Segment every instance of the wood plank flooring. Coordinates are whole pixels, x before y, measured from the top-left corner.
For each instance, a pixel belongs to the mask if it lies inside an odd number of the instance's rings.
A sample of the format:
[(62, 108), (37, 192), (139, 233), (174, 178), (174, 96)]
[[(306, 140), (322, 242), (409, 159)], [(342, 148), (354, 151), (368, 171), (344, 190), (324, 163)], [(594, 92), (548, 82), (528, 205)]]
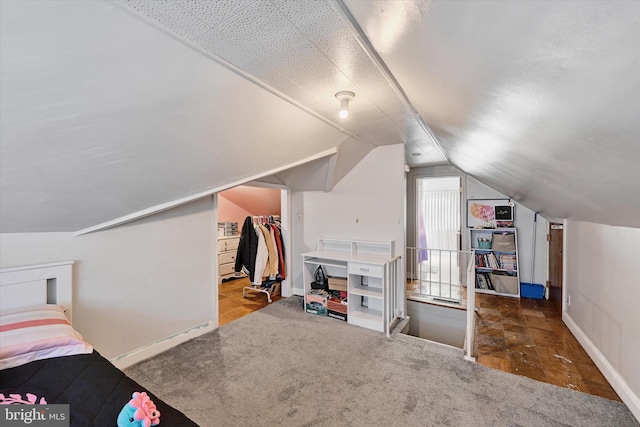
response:
[(482, 294), (477, 294), (476, 305), (478, 309), (476, 320), (475, 354), (478, 362), (483, 365), (504, 371), (613, 400), (621, 400), (575, 338), (561, 320), (561, 315), (551, 301), (525, 298), (520, 299)]
[[(232, 321), (240, 318), (252, 312), (260, 309), (268, 305), (267, 295), (259, 292), (247, 292), (247, 297), (243, 299), (243, 292), (242, 287), (251, 285), (247, 277), (226, 282), (219, 285), (219, 325), (221, 326)], [(274, 302), (282, 298), (280, 295), (272, 296)]]

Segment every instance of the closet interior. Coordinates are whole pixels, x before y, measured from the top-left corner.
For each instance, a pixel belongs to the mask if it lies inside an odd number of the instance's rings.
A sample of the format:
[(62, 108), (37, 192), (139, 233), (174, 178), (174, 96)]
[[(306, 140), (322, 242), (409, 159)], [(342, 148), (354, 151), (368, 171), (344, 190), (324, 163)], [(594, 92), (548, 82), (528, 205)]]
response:
[(225, 324), (259, 309), (280, 298), (280, 282), (286, 277), (285, 250), (280, 222), (281, 210), (281, 189), (258, 187), (243, 185), (218, 193), (218, 252), (217, 256), (218, 272), (219, 325)]

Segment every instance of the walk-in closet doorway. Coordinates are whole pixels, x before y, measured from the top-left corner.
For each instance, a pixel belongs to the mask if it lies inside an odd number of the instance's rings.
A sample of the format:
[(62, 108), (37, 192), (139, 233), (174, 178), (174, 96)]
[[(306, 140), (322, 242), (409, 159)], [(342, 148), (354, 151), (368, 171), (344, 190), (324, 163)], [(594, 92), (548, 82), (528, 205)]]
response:
[[(283, 297), (291, 296), (291, 286), (288, 274), (291, 270), (290, 241), (290, 201), (289, 190), (277, 185), (252, 183), (231, 188), (214, 195), (214, 239), (213, 261), (215, 282), (214, 286), (215, 314), (219, 326), (223, 325), (269, 305), (269, 297), (274, 302)], [(252, 224), (273, 222), (281, 233), (283, 248), (284, 277), (279, 283), (279, 291), (272, 295), (268, 292), (251, 290), (252, 282), (246, 274), (235, 272), (235, 260), (243, 226), (247, 218), (251, 218)], [(260, 280), (254, 277), (254, 283)]]

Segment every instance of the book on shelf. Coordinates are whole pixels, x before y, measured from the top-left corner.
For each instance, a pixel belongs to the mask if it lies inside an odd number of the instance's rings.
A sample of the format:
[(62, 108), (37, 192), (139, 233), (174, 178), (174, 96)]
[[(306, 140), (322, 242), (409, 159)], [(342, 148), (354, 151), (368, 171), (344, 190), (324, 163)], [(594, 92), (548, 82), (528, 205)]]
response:
[(499, 258), (499, 264), (501, 269), (507, 270), (509, 271), (513, 271), (517, 270), (516, 254), (500, 254), (498, 260)]
[(492, 284), (490, 276), (488, 273), (478, 273), (476, 276), (476, 288), (481, 289), (490, 290), (494, 290), (493, 284)]

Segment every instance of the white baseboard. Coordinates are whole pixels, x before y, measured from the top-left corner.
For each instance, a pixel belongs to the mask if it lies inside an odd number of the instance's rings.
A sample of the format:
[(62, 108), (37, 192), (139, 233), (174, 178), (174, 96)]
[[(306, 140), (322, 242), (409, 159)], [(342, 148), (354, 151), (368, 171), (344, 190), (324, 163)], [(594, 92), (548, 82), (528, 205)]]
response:
[(136, 363), (154, 356), (191, 339), (216, 329), (214, 326), (215, 322), (211, 320), (168, 337), (164, 338), (153, 343), (139, 348), (111, 359), (110, 362), (120, 369), (124, 369)]
[(292, 288), (292, 295), (300, 296), (304, 296), (304, 289), (302, 288)]
[(622, 400), (629, 408), (635, 417), (640, 421), (640, 399), (631, 389), (626, 382), (615, 369), (606, 358), (570, 316), (567, 312), (563, 312), (562, 319), (566, 325), (576, 338), (588, 354)]

